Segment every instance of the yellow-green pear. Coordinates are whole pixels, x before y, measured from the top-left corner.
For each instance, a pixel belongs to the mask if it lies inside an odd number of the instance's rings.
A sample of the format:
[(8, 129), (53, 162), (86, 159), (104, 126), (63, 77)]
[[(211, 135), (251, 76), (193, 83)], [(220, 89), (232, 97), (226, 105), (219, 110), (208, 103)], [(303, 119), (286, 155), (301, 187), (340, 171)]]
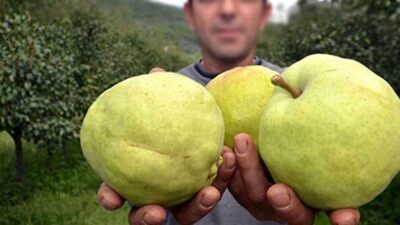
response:
[(282, 75), (273, 78), (273, 82), (280, 87), (276, 88), (264, 112), (260, 126), (259, 146), (261, 156), (276, 182), (284, 183), (292, 187), (302, 200), (311, 207), (326, 210), (345, 208), (357, 208), (371, 201), (384, 190), (399, 171), (400, 167), (400, 99), (388, 83), (359, 62), (330, 55), (322, 54), (316, 54), (305, 58), (289, 67)]
[(84, 119), (80, 135), (83, 152), (86, 159), (97, 174), (109, 185), (130, 202), (137, 206), (148, 204), (159, 204), (165, 206), (172, 206), (180, 203), (188, 199), (201, 188), (212, 183), (216, 175), (223, 144), (224, 128), (222, 115), (215, 101), (203, 86), (188, 78), (178, 74), (166, 72), (158, 72), (148, 75), (141, 75), (124, 80), (102, 93), (90, 107)]
[(222, 73), (208, 83), (206, 87), (207, 89), (212, 95), (221, 109), (224, 118), (225, 126), (225, 145), (226, 145), (232, 148), (234, 144), (234, 138), (236, 134), (243, 132), (249, 134), (257, 145), (259, 129), (259, 125), (262, 113), (270, 98), (275, 87), (270, 81), (272, 77), (278, 73), (262, 66), (247, 66), (245, 67), (238, 67)]

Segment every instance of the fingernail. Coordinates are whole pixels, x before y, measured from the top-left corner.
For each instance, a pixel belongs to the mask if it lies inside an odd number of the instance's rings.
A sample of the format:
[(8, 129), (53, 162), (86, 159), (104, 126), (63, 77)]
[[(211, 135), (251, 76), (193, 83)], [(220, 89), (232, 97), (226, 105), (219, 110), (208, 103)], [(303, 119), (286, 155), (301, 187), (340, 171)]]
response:
[(356, 221), (354, 219), (350, 219), (352, 220), (346, 221), (340, 225), (356, 225)]
[(224, 156), (224, 163), (226, 168), (229, 169), (233, 169), (235, 165), (235, 164), (234, 160), (233, 160), (228, 157), (227, 158), (227, 154), (228, 154), (230, 153), (225, 153)]
[(236, 146), (234, 148), (237, 155), (241, 156), (245, 154), (247, 149), (248, 143), (247, 145), (247, 140), (243, 139), (239, 139), (236, 143)]
[(110, 200), (107, 196), (103, 196), (100, 200), (103, 206), (107, 207), (105, 208), (113, 209), (117, 208), (117, 205), (113, 203)]
[(205, 196), (203, 195), (200, 201), (200, 205), (202, 208), (207, 209), (211, 208), (215, 203), (215, 201), (214, 201), (210, 198), (203, 197)]
[(344, 219), (343, 217), (342, 221), (337, 225), (356, 225), (357, 223), (355, 219), (353, 214), (348, 213), (347, 216), (346, 215)]
[(273, 193), (273, 198), (272, 196), (271, 201), (274, 206), (278, 208), (287, 208), (290, 204), (291, 200), (289, 195), (286, 191), (282, 190), (275, 190)]
[(143, 219), (145, 223), (150, 225), (155, 224), (157, 224), (161, 223), (160, 219), (152, 215), (148, 212), (146, 212), (143, 217)]
[(228, 152), (232, 152), (229, 148), (225, 147), (224, 146), (223, 151), (224, 153)]

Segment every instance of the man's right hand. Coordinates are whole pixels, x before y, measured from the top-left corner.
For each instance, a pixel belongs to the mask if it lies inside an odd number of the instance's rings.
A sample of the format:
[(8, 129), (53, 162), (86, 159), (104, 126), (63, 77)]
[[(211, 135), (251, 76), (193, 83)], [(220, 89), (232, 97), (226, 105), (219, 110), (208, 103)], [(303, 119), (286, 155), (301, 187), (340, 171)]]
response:
[[(209, 213), (214, 207), (220, 199), (228, 184), (236, 168), (236, 158), (234, 152), (225, 146), (222, 155), (223, 159), (223, 163), (219, 168), (217, 176), (212, 185), (203, 188), (190, 200), (182, 204), (169, 209), (176, 220), (179, 224), (186, 225), (195, 223)], [(138, 208), (132, 208), (129, 214), (128, 219), (130, 225), (160, 225), (164, 223), (167, 217), (167, 213), (165, 208), (159, 205), (146, 205)], [(122, 197), (108, 185), (103, 182), (98, 191), (98, 200), (103, 207), (109, 210), (114, 210), (120, 208), (124, 205), (125, 199)]]

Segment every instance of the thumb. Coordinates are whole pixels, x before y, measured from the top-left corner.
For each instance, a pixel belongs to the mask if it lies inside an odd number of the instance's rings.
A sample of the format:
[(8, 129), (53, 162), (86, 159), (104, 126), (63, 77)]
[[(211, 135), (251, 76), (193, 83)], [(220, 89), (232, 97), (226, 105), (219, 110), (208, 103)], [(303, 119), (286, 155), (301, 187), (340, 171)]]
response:
[(157, 72), (166, 72), (163, 68), (157, 67), (155, 67), (151, 69), (149, 73), (149, 74)]
[(283, 184), (275, 184), (270, 187), (267, 192), (267, 197), (278, 217), (282, 219), (291, 225), (312, 225), (314, 218), (314, 214), (312, 210), (303, 204), (294, 192), (294, 191), (287, 186)]

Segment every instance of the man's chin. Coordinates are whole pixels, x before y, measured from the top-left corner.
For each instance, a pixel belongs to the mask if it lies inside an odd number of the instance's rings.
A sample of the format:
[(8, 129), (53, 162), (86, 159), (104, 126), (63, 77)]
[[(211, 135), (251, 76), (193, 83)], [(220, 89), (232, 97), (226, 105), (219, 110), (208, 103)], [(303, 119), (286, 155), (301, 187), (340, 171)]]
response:
[(241, 60), (249, 55), (248, 54), (248, 53), (243, 51), (231, 50), (227, 49), (227, 50), (215, 52), (215, 56), (220, 59), (226, 61), (231, 61), (233, 62)]

